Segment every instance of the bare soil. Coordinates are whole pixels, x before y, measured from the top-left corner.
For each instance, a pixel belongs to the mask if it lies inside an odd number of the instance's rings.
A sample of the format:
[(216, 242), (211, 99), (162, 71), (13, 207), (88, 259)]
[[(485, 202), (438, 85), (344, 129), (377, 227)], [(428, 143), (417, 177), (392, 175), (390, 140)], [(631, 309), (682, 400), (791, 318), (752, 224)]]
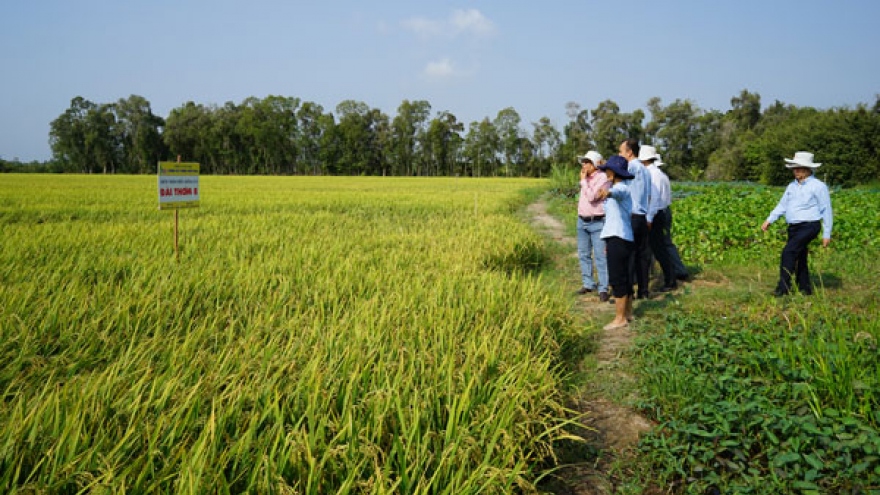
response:
[[(578, 397), (574, 399), (573, 407), (584, 414), (582, 434), (588, 446), (582, 463), (575, 459), (567, 459), (569, 464), (557, 472), (555, 477), (545, 488), (555, 494), (594, 495), (615, 493), (621, 482), (622, 469), (619, 462), (632, 455), (641, 434), (651, 429), (653, 425), (650, 421), (623, 403), (630, 401), (612, 396), (607, 391), (619, 383), (625, 391), (634, 379), (629, 374), (628, 352), (634, 335), (631, 326), (621, 329), (597, 331), (595, 357), (597, 367), (596, 378), (602, 384), (584, 384)], [(542, 199), (528, 206), (527, 211), (532, 226), (538, 231), (559, 243), (572, 248), (572, 256), (576, 257), (576, 238), (566, 234), (565, 227), (559, 220), (548, 214), (546, 201)], [(595, 294), (578, 297), (576, 307), (600, 326), (613, 318), (614, 305), (600, 302)], [(560, 265), (569, 266), (564, 260), (556, 260)]]

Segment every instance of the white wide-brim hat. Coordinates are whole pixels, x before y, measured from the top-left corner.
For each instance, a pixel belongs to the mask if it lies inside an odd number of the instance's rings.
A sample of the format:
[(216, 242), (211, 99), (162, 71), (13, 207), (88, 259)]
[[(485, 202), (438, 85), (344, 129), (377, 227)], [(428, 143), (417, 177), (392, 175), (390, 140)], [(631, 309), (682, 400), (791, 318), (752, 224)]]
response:
[(801, 152), (796, 152), (793, 159), (789, 159), (785, 158), (787, 168), (794, 168), (803, 167), (813, 169), (820, 167), (823, 163), (817, 163), (813, 162), (814, 153), (805, 152), (799, 151)]
[(638, 160), (643, 162), (648, 160), (655, 159), (659, 158), (659, 157), (654, 146), (646, 145), (642, 145), (639, 152), (638, 156)]
[(654, 162), (654, 165), (658, 167), (665, 165), (665, 162), (663, 162), (660, 154), (656, 154), (656, 158)]
[(596, 151), (591, 150), (583, 155), (578, 155), (577, 157), (579, 162), (582, 162), (584, 160), (590, 160), (594, 166), (598, 167), (601, 163), (603, 159), (602, 155)]

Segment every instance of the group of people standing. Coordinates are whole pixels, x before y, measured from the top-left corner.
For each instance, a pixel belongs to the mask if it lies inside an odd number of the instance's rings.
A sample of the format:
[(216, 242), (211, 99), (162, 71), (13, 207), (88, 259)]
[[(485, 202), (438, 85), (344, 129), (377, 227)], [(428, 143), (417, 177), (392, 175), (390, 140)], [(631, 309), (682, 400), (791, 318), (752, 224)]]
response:
[[(596, 291), (601, 302), (610, 301), (613, 295), (616, 312), (614, 320), (604, 327), (608, 330), (625, 327), (633, 320), (633, 300), (650, 298), (650, 268), (656, 258), (664, 278), (660, 293), (676, 290), (679, 281), (688, 280), (689, 274), (672, 239), (671, 187), (669, 177), (659, 168), (664, 165), (654, 146), (641, 145), (634, 139), (628, 139), (619, 144), (619, 154), (605, 160), (596, 150), (577, 157), (581, 164), (577, 227), (579, 259), (583, 286), (576, 292), (581, 295)], [(832, 222), (830, 199), (826, 185), (812, 176), (812, 171), (821, 164), (813, 163), (811, 153), (797, 152), (794, 159), (786, 159), (786, 166), (793, 169), (795, 180), (787, 189), (779, 203), (761, 227), (764, 231), (774, 221), (784, 215), (789, 225), (789, 239), (782, 254), (776, 295), (788, 294), (792, 289), (793, 275), (801, 293), (810, 294), (812, 290), (807, 263), (807, 245), (819, 234), (820, 220), (824, 223), (823, 245), (827, 246), (830, 241)]]
[[(668, 177), (658, 168), (664, 164), (653, 146), (640, 146), (636, 139), (627, 139), (619, 145), (619, 154), (606, 160), (595, 150), (578, 157), (581, 164), (577, 227), (578, 237), (578, 253), (583, 283), (578, 295), (597, 291), (600, 302), (609, 301), (613, 295), (616, 308), (615, 319), (604, 328), (611, 329), (627, 326), (633, 318), (632, 308), (633, 298), (646, 299), (650, 297), (650, 269), (655, 257), (661, 266), (664, 282), (660, 292), (668, 292), (677, 289), (677, 281), (688, 279), (688, 273), (671, 238), (671, 189)], [(593, 276), (594, 267), (598, 281)]]

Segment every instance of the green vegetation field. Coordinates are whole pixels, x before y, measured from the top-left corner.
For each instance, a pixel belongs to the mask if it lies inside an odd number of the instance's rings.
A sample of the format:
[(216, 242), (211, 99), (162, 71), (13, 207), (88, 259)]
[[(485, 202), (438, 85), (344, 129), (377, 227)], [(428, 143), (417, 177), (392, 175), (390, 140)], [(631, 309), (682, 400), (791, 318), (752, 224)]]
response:
[[(528, 493), (538, 491), (576, 414), (565, 409), (590, 346), (583, 343), (604, 323), (572, 311), (577, 262), (566, 253), (566, 270), (549, 269), (558, 250), (533, 231), (517, 213), (550, 187), (542, 180), (264, 177), (201, 177), (201, 207), (180, 212), (181, 262), (174, 261), (171, 213), (157, 211), (156, 177), (3, 175), (0, 184), (0, 493), (405, 493), (409, 494)], [(632, 370), (639, 376), (636, 406), (659, 425), (641, 441), (639, 458), (620, 466), (620, 493), (660, 490), (678, 493), (876, 493), (880, 488), (880, 366), (878, 355), (880, 193), (872, 188), (833, 191), (836, 223), (832, 249), (813, 252), (813, 271), (821, 287), (813, 297), (771, 297), (784, 234), (781, 222), (765, 234), (758, 227), (781, 193), (779, 187), (675, 184), (675, 239), (697, 278), (680, 292), (637, 304)], [(573, 200), (555, 195), (553, 209), (573, 233)]]
[[(716, 494), (880, 494), (880, 336), (878, 284), (880, 277), (880, 190), (876, 187), (832, 190), (835, 225), (831, 247), (825, 251), (816, 240), (811, 249), (811, 271), (818, 288), (814, 296), (773, 297), (781, 250), (785, 240), (785, 220), (780, 220), (765, 234), (759, 227), (782, 194), (782, 188), (740, 184), (673, 184), (674, 238), (697, 279), (676, 293), (648, 301), (636, 307), (638, 337), (631, 357), (639, 382), (634, 405), (658, 425), (641, 443), (639, 461), (619, 468), (628, 480), (621, 492)], [(568, 219), (573, 233), (573, 199), (558, 197), (554, 210), (559, 217)]]

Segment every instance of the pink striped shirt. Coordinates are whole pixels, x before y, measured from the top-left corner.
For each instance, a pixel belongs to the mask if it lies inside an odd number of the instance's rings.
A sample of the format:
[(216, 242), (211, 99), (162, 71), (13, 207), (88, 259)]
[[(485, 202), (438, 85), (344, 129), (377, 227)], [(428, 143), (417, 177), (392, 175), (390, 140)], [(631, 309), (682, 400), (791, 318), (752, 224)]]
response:
[(578, 204), (578, 215), (586, 217), (604, 215), (604, 200), (596, 198), (596, 193), (601, 189), (610, 187), (609, 181), (605, 173), (600, 171), (596, 171), (584, 179), (580, 181), (580, 192)]

